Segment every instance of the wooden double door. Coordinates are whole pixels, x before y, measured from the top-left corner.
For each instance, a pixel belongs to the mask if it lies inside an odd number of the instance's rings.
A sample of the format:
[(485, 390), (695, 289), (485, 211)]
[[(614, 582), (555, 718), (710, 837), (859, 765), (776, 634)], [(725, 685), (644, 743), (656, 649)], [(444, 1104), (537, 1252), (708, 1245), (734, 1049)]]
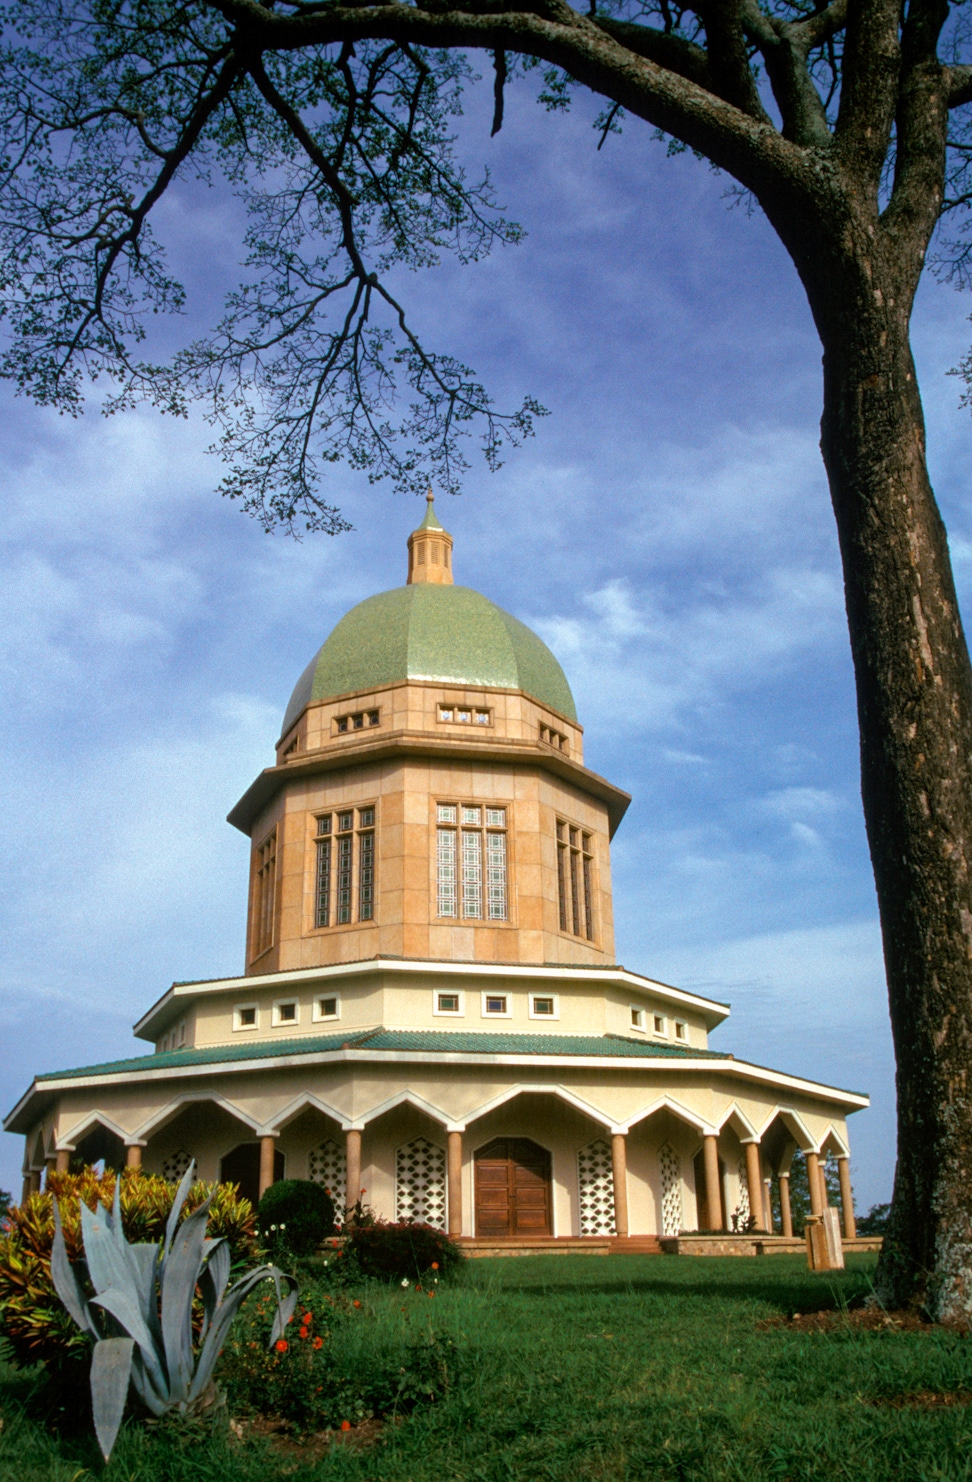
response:
[(481, 1237), (548, 1236), (552, 1234), (551, 1217), (551, 1170), (549, 1153), (531, 1140), (523, 1138), (497, 1138), (475, 1153), (475, 1233)]

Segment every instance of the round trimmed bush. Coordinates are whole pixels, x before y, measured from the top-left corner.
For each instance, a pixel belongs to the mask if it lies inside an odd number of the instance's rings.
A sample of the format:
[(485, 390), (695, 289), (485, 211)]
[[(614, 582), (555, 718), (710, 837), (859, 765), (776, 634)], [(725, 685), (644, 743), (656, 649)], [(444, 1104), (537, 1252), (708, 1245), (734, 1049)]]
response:
[(463, 1252), (443, 1231), (421, 1223), (406, 1221), (393, 1223), (377, 1220), (372, 1223), (351, 1226), (347, 1231), (348, 1239), (347, 1248), (356, 1260), (358, 1268), (363, 1275), (385, 1279), (420, 1280), (433, 1272), (445, 1275), (457, 1269), (465, 1260)]
[(322, 1186), (309, 1180), (291, 1179), (276, 1182), (267, 1189), (258, 1206), (258, 1220), (261, 1236), (265, 1244), (272, 1249), (285, 1249), (298, 1256), (311, 1254), (323, 1240), (333, 1233), (335, 1209), (332, 1198)]

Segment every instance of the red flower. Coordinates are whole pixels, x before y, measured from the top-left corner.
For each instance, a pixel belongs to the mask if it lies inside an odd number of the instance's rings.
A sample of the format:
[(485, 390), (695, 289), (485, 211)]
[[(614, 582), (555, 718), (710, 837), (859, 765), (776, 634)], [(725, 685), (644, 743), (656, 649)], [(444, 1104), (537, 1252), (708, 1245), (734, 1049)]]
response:
[(276, 1341), (275, 1346), (276, 1351), (283, 1353), (288, 1350), (288, 1342), (282, 1338)]
[(344, 1420), (341, 1424), (341, 1428), (342, 1432), (350, 1431), (351, 1427), (350, 1421)]
[(317, 1336), (313, 1339), (312, 1346), (315, 1350), (319, 1350), (323, 1345), (323, 1339), (321, 1336)]
[(433, 1261), (430, 1268), (434, 1271), (437, 1271), (439, 1268), (439, 1262)]
[(299, 1330), (299, 1337), (302, 1339), (306, 1339), (308, 1335), (308, 1328), (305, 1326), (301, 1326)]
[(431, 1290), (428, 1293), (428, 1297), (432, 1298), (435, 1296), (435, 1292)]
[(312, 1314), (309, 1312), (305, 1312), (301, 1320), (304, 1325), (308, 1324), (312, 1322)]
[(353, 1302), (353, 1306), (356, 1308), (360, 1308), (362, 1304), (361, 1304), (360, 1300), (355, 1299)]

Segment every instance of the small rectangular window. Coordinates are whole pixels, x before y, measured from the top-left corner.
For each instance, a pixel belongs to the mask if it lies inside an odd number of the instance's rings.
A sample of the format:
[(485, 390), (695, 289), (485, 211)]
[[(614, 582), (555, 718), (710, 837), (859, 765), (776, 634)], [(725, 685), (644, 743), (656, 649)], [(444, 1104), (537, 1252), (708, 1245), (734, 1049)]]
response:
[(456, 712), (456, 718), (460, 723), (471, 723), (471, 711), (467, 709), (458, 709)]
[(462, 821), (464, 825), (479, 825), (481, 822), (481, 814), (482, 810), (478, 807), (472, 806), (463, 806), (462, 811)]
[(336, 728), (339, 733), (346, 733), (349, 729), (349, 717), (342, 717), (337, 719), (336, 724)]
[(490, 712), (487, 710), (475, 710), (474, 715), (475, 723), (479, 725), (488, 725), (490, 722)]
[(457, 809), (456, 805), (439, 804), (437, 808), (437, 821), (442, 824), (456, 823), (457, 819)]
[(337, 995), (327, 995), (316, 998), (314, 1003), (313, 1018), (316, 1023), (325, 1020), (334, 1020), (339, 1018), (340, 1001)]
[(454, 714), (452, 708), (441, 706), (439, 708), (439, 718), (440, 722), (453, 722)]
[(483, 994), (483, 1015), (488, 1016), (494, 1016), (509, 1017), (508, 1002), (508, 996), (504, 994), (500, 995), (492, 994)]
[(375, 809), (371, 807), (359, 809), (359, 826), (363, 828), (370, 828), (374, 826), (375, 820)]
[(377, 726), (380, 722), (380, 712), (377, 710), (368, 711), (368, 715), (367, 717), (369, 726)]
[(364, 727), (365, 718), (363, 713), (357, 713), (351, 717), (353, 728), (354, 730), (361, 729)]
[(505, 828), (506, 822), (506, 810), (503, 808), (486, 808), (486, 822), (488, 827), (492, 827)]
[(559, 999), (557, 995), (530, 995), (530, 1018), (535, 1019), (554, 1019), (559, 1018)]
[(258, 1025), (258, 1012), (256, 1004), (238, 1005), (234, 1010), (234, 1030), (255, 1029)]
[(275, 1003), (273, 1009), (272, 1022), (274, 1026), (293, 1025), (299, 1023), (299, 1008), (296, 1001), (288, 1000)]
[(656, 1035), (667, 1037), (667, 1020), (663, 1015), (653, 1014), (653, 1030)]
[(457, 1016), (462, 1014), (462, 1005), (461, 994), (457, 992), (436, 992), (435, 997), (434, 1013), (438, 1015), (452, 1015)]
[(684, 1021), (678, 1020), (674, 1021), (675, 1036), (676, 1040), (686, 1042), (688, 1038), (687, 1025)]
[(339, 832), (348, 832), (352, 830), (353, 826), (353, 813), (349, 811), (339, 814), (338, 826)]
[(318, 836), (330, 835), (332, 827), (332, 814), (327, 814), (317, 818), (317, 823), (316, 832)]
[(187, 1026), (185, 1021), (182, 1021), (179, 1026), (178, 1037), (178, 1042), (180, 1047), (185, 1046), (187, 1034)]
[(630, 1022), (633, 1029), (644, 1031), (645, 1027), (645, 1012), (641, 1007), (632, 1006), (630, 1009)]

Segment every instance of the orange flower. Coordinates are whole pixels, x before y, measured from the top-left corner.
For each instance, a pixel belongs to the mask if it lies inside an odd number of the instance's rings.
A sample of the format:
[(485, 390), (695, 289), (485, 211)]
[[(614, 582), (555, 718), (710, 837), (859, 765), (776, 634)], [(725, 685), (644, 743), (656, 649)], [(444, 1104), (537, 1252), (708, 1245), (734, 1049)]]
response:
[(288, 1342), (282, 1338), (276, 1341), (275, 1346), (276, 1351), (283, 1353), (288, 1350)]
[(433, 1261), (430, 1268), (434, 1271), (437, 1271), (439, 1268), (439, 1262)]
[(351, 1427), (350, 1421), (344, 1420), (341, 1424), (341, 1428), (342, 1432), (350, 1431)]
[(360, 1308), (362, 1304), (361, 1304), (360, 1300), (355, 1299), (353, 1302), (353, 1307)]
[(431, 1290), (428, 1293), (428, 1297), (432, 1298), (435, 1296), (435, 1292)]
[(312, 1346), (315, 1350), (319, 1350), (323, 1345), (323, 1339), (321, 1336), (317, 1336), (313, 1339)]
[(299, 1330), (299, 1337), (302, 1339), (306, 1339), (308, 1335), (308, 1328), (305, 1326), (301, 1326)]
[(306, 1325), (312, 1322), (312, 1314), (309, 1312), (304, 1312), (302, 1319), (302, 1323)]

